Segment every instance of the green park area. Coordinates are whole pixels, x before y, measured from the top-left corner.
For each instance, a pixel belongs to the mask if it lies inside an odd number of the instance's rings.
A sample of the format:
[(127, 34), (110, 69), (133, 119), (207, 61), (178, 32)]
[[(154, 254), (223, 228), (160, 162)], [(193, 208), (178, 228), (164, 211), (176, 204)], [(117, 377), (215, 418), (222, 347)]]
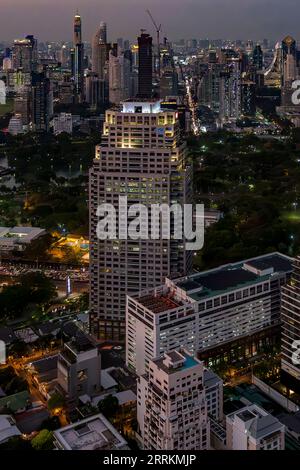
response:
[(221, 220), (206, 230), (204, 248), (194, 257), (197, 268), (206, 268), (255, 256), (270, 252), (277, 251), (290, 255), (299, 254), (300, 240), (300, 137), (298, 130), (293, 130), (290, 136), (279, 139), (261, 139), (253, 135), (243, 136), (222, 132), (204, 135), (197, 138), (191, 138), (189, 142), (190, 155), (194, 166), (194, 192), (195, 202), (204, 203), (205, 208), (219, 209), (224, 215)]

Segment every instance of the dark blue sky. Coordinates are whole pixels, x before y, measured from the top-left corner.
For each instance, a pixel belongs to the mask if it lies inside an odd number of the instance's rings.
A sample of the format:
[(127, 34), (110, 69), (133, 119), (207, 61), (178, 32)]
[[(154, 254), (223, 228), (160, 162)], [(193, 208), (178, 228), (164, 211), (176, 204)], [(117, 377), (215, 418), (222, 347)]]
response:
[(268, 37), (275, 39), (280, 39), (288, 33), (298, 37), (300, 14), (300, 7), (299, 0), (0, 0), (0, 39), (5, 40), (31, 33), (36, 35), (40, 40), (67, 40), (72, 38), (72, 17), (78, 7), (83, 19), (83, 34), (85, 41), (90, 39), (98, 23), (102, 20), (107, 22), (110, 40), (120, 36), (133, 39), (142, 27), (152, 32), (152, 26), (145, 12), (145, 8), (150, 8), (154, 17), (163, 24), (164, 34), (173, 39), (195, 37), (257, 39)]

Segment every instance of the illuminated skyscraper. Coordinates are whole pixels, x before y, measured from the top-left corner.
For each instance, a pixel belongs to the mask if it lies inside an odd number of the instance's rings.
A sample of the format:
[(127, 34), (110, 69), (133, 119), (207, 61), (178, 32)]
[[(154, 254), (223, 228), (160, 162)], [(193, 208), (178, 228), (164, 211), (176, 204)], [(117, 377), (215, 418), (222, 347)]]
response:
[(137, 99), (132, 101), (126, 101), (117, 109), (107, 110), (101, 145), (96, 148), (96, 157), (90, 170), (89, 187), (90, 231), (90, 293), (91, 329), (93, 333), (101, 338), (120, 340), (125, 337), (125, 320), (126, 294), (158, 285), (168, 275), (175, 276), (177, 272), (186, 273), (191, 269), (192, 252), (186, 250), (184, 240), (146, 239), (115, 239), (99, 240), (97, 236), (97, 226), (100, 219), (97, 216), (97, 207), (103, 203), (110, 203), (118, 209), (119, 196), (127, 196), (129, 205), (141, 203), (148, 207), (152, 204), (188, 203), (191, 199), (191, 169), (187, 161), (186, 145), (181, 136), (178, 114), (175, 110), (162, 110), (158, 100)]
[(84, 66), (83, 62), (84, 56), (84, 46), (82, 42), (82, 23), (80, 15), (77, 13), (74, 18), (74, 31), (73, 42), (74, 48), (73, 55), (74, 53), (73, 60), (73, 74), (76, 94), (79, 100), (81, 100), (83, 96), (84, 86), (83, 87), (84, 75)]
[(37, 40), (32, 35), (28, 35), (23, 39), (17, 39), (14, 41), (12, 55), (12, 65), (13, 69), (17, 70), (21, 69), (24, 73), (28, 72), (32, 72), (36, 71), (37, 62), (38, 58), (37, 53)]

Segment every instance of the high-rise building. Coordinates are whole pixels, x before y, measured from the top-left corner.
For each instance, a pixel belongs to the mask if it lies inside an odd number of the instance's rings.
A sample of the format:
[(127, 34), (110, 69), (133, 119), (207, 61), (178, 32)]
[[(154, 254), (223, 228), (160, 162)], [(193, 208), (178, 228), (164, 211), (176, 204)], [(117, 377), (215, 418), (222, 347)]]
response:
[(220, 88), (220, 107), (219, 116), (222, 122), (231, 121), (235, 121), (240, 118), (241, 114), (241, 64), (239, 59), (232, 59), (227, 65), (225, 71), (221, 73)]
[(163, 71), (162, 75), (160, 79), (160, 96), (163, 100), (164, 99), (169, 96), (177, 96), (178, 94), (178, 76), (176, 70), (172, 68), (169, 69), (164, 71)]
[(226, 442), (228, 450), (285, 450), (285, 426), (276, 418), (257, 405), (253, 404), (245, 407), (226, 416)]
[(21, 69), (24, 73), (29, 72), (29, 73), (37, 71), (36, 70), (38, 58), (37, 51), (37, 40), (32, 35), (28, 35), (23, 39), (17, 39), (14, 41), (12, 53), (12, 66), (15, 71)]
[[(201, 358), (226, 357), (234, 358), (234, 349), (238, 357), (254, 355), (262, 343), (269, 344), (269, 339), (272, 335), (272, 329), (280, 330), (280, 289), (292, 273), (292, 268), (290, 259), (278, 253), (274, 253), (228, 265), (175, 280), (166, 279), (165, 285), (127, 296), (126, 319), (126, 364), (139, 375), (148, 371), (150, 360), (154, 357), (160, 357), (164, 351), (169, 351), (183, 347), (194, 355), (199, 354)], [(278, 330), (276, 339), (278, 342)]]
[(96, 149), (96, 158), (90, 171), (89, 186), (90, 226), (90, 261), (91, 283), (90, 287), (91, 327), (93, 333), (103, 338), (125, 338), (125, 320), (126, 294), (158, 285), (167, 276), (173, 276), (178, 272), (186, 273), (191, 269), (192, 251), (186, 251), (184, 240), (142, 239), (136, 240), (127, 239), (99, 240), (96, 232), (98, 223), (97, 210), (100, 203), (111, 203), (118, 209), (120, 196), (127, 196), (129, 205), (139, 203), (149, 206), (155, 203), (171, 204), (176, 202), (183, 204), (191, 201), (191, 169), (187, 161), (186, 145), (181, 136), (177, 111), (161, 110), (159, 100), (125, 101), (119, 108), (107, 111), (102, 142)]
[(142, 32), (138, 39), (138, 98), (144, 98), (149, 99), (152, 95), (152, 70), (153, 66), (152, 45), (152, 37), (148, 34)]
[(188, 354), (185, 350), (166, 352), (162, 358), (150, 360), (149, 373), (138, 378), (137, 403), (137, 421), (143, 444), (143, 448), (147, 450), (208, 450), (210, 446), (210, 430), (204, 386), (204, 372), (202, 363)]
[(75, 88), (75, 92), (79, 100), (82, 100), (84, 91), (84, 45), (82, 41), (82, 22), (80, 14), (76, 14), (74, 18), (74, 24), (73, 47), (74, 47), (73, 54), (73, 73)]
[(241, 111), (243, 116), (254, 117), (256, 112), (256, 87), (255, 82), (253, 82), (249, 80), (242, 80), (241, 91)]
[(46, 133), (49, 129), (50, 120), (53, 114), (53, 94), (51, 89), (51, 85), (50, 81), (45, 72), (40, 73), (32, 73), (31, 104), (31, 118), (33, 129), (37, 132), (46, 131)]
[(15, 97), (14, 102), (14, 111), (15, 115), (17, 115), (21, 118), (22, 124), (24, 127), (24, 129), (28, 129), (29, 124), (31, 119), (31, 94), (32, 94), (31, 90), (29, 86), (24, 85), (24, 86), (20, 88)]
[(289, 108), (293, 108), (292, 96), (293, 92), (292, 85), (293, 81), (298, 78), (297, 55), (296, 41), (290, 36), (288, 36), (282, 41), (281, 48), (281, 57), (282, 65), (281, 72), (282, 70), (281, 81), (281, 114), (284, 110), (288, 110)]
[(120, 104), (121, 101), (125, 101), (130, 97), (131, 85), (131, 63), (124, 53), (118, 50), (117, 56), (112, 49), (109, 54), (109, 99), (110, 103), (115, 104)]
[(86, 75), (85, 82), (85, 94), (86, 102), (90, 105), (91, 109), (96, 109), (100, 104), (104, 102), (106, 93), (105, 86), (105, 81), (98, 78), (98, 74), (94, 72), (90, 72)]
[(99, 27), (94, 36), (92, 42), (92, 72), (96, 73), (100, 79), (105, 79), (105, 66), (108, 59), (109, 48), (107, 42), (107, 26), (105, 22), (101, 22)]
[(208, 67), (200, 81), (197, 92), (199, 104), (209, 107), (213, 112), (218, 113), (220, 112), (220, 95), (221, 73), (224, 68), (224, 64), (213, 63), (209, 63)]
[(295, 391), (300, 392), (300, 356), (298, 352), (300, 349), (299, 344), (300, 346), (300, 257), (297, 257), (293, 262), (294, 270), (290, 283), (282, 288), (281, 299), (282, 334), (281, 359), (281, 364), (283, 380), (289, 387)]
[(264, 65), (264, 57), (262, 49), (260, 45), (258, 44), (254, 47), (252, 59), (253, 60), (253, 64), (256, 68), (258, 70), (262, 70)]

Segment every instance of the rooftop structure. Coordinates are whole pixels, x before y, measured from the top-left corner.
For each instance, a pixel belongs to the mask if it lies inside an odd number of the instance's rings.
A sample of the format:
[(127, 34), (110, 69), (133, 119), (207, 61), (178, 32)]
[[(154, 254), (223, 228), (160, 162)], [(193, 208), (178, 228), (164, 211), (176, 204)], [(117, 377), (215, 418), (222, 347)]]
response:
[(45, 230), (40, 228), (34, 227), (15, 227), (11, 228), (5, 227), (0, 227), (0, 250), (6, 251), (17, 250), (21, 251), (25, 249), (26, 245), (30, 244), (34, 240), (45, 234), (46, 232)]
[(55, 431), (54, 430), (55, 444), (57, 449), (60, 450), (129, 450), (125, 440), (116, 430), (108, 420), (101, 414), (98, 414), (93, 416)]
[(15, 436), (20, 436), (21, 434), (14, 420), (10, 415), (7, 415), (3, 414), (5, 415), (0, 415), (0, 444), (4, 443), (12, 437)]
[(251, 405), (226, 416), (226, 423), (227, 448), (234, 450), (284, 450), (284, 439), (285, 429), (284, 425), (279, 422), (277, 418), (268, 413), (263, 409), (256, 405)]

